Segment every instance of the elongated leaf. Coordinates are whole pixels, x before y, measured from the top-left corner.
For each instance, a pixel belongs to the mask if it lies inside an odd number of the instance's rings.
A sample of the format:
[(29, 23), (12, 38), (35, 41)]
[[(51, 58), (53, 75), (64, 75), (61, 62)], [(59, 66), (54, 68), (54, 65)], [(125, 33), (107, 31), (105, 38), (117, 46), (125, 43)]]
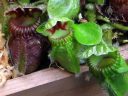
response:
[(74, 17), (78, 14), (80, 5), (79, 2), (79, 0), (49, 0), (48, 5), (48, 13), (50, 18), (63, 17), (73, 18)]
[(94, 45), (100, 43), (102, 38), (102, 30), (99, 25), (96, 24), (92, 22), (88, 22), (88, 23), (75, 24), (73, 25), (74, 35), (76, 39), (80, 44), (87, 45)]
[(63, 68), (64, 66), (64, 69), (68, 71), (73, 73), (77, 73), (80, 72), (80, 64), (77, 57), (76, 57), (75, 53), (73, 49), (72, 43), (67, 43), (69, 44), (65, 44), (64, 46), (57, 46), (53, 47), (53, 49), (51, 53), (51, 56), (54, 61), (58, 61)]

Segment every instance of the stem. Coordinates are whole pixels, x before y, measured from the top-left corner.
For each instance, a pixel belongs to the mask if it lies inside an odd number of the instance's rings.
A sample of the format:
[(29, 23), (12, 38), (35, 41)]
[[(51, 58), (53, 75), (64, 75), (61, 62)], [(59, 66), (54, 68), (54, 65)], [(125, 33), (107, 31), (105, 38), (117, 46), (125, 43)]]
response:
[(128, 27), (118, 23), (111, 23), (109, 19), (105, 17), (101, 16), (98, 16), (97, 19), (100, 20), (101, 20), (109, 24), (114, 28), (116, 28), (120, 30), (127, 31), (128, 31)]
[(113, 27), (121, 30), (128, 31), (128, 27), (118, 23), (115, 23), (110, 25), (114, 26)]
[(101, 20), (107, 23), (111, 23), (110, 22), (109, 18), (101, 16), (97, 16), (97, 19), (100, 20)]
[(96, 22), (96, 11), (94, 10), (95, 6), (92, 4), (88, 4), (87, 6), (86, 4), (87, 10), (86, 14), (88, 21), (95, 22)]

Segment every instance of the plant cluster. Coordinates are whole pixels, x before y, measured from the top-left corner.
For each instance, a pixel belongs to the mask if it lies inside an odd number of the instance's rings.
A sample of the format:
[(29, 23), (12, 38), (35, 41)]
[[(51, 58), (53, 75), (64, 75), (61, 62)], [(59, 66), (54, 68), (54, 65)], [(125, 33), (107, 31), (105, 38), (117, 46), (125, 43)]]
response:
[[(47, 49), (42, 52), (49, 50), (48, 55), (52, 64), (55, 63), (71, 73), (80, 73), (80, 65), (88, 62), (88, 64), (90, 71), (100, 82), (108, 91), (111, 96), (126, 96), (128, 89), (128, 66), (124, 59), (121, 56), (118, 50), (118, 46), (127, 43), (127, 33), (128, 29), (127, 24), (127, 16), (128, 14), (124, 12), (128, 9), (127, 4), (128, 6), (128, 0), (40, 0), (36, 1), (28, 0), (18, 0), (8, 6), (8, 3), (3, 0), (2, 3), (6, 12), (9, 16), (5, 16), (2, 22), (3, 26), (3, 32), (7, 33), (6, 38), (10, 38), (10, 36), (13, 36), (12, 34), (9, 34), (9, 31), (13, 32), (14, 31), (14, 38), (19, 37), (19, 35), (24, 35), (20, 37), (24, 38), (26, 39), (17, 39), (20, 41), (24, 40), (24, 42), (28, 42), (26, 40), (32, 36), (35, 36), (30, 43), (35, 40), (35, 38), (40, 38), (42, 35), (45, 40), (40, 39), (38, 42), (43, 41), (47, 41), (43, 47), (47, 47)], [(22, 57), (17, 59), (19, 63), (14, 64), (18, 70), (22, 72), (28, 68), (34, 68), (35, 65), (29, 65), (33, 67), (28, 67), (28, 62), (30, 55), (27, 59), (26, 55), (29, 51), (25, 51), (20, 54), (14, 53), (9, 53), (15, 61), (15, 57), (20, 56)], [(35, 26), (37, 27), (22, 30), (22, 26), (17, 26), (19, 25), (30, 26)], [(27, 35), (23, 34), (29, 32), (29, 30), (37, 32)], [(15, 30), (10, 26), (14, 26), (14, 22), (17, 24)], [(43, 51), (34, 51), (35, 55), (36, 55)], [(9, 48), (17, 50), (14, 45)], [(37, 24), (34, 23), (40, 18), (40, 22)], [(34, 49), (36, 50), (40, 50), (40, 46)], [(36, 70), (27, 69), (31, 72)], [(119, 13), (115, 10), (120, 9)], [(12, 25), (10, 21), (14, 21)], [(18, 29), (19, 27), (20, 32), (18, 33)], [(12, 9), (15, 5), (17, 7)], [(22, 17), (21, 20), (17, 18)], [(31, 45), (33, 46), (39, 46), (38, 45)], [(25, 49), (25, 47), (22, 47), (23, 45), (20, 46)], [(38, 34), (38, 37), (36, 35), (34, 34)], [(46, 52), (45, 56), (48, 53)], [(18, 69), (24, 70), (22, 71)], [(115, 5), (116, 2), (116, 7)], [(9, 7), (9, 12), (8, 10)], [(33, 60), (36, 61), (38, 60)]]

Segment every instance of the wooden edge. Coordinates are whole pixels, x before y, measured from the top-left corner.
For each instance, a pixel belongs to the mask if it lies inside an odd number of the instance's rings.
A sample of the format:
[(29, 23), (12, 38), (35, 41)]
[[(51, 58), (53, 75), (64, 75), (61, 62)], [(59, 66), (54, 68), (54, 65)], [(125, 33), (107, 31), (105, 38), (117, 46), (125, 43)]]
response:
[[(73, 76), (74, 75), (63, 70), (53, 68), (49, 68), (47, 69), (41, 70), (37, 72), (35, 72), (31, 74), (16, 78), (12, 79), (13, 80), (8, 80), (8, 81), (4, 87), (0, 88), (0, 96), (3, 96), (12, 94), (20, 92), (26, 90), (36, 87), (43, 85), (47, 85), (46, 84), (60, 80)], [(128, 46), (124, 45), (126, 46), (124, 46), (120, 48), (119, 49), (121, 53), (122, 56), (126, 59), (128, 59), (128, 54), (127, 56), (128, 52)], [(88, 72), (88, 67), (86, 66), (81, 66), (81, 73), (86, 72)]]
[[(31, 89), (31, 88), (46, 84), (48, 84), (48, 83), (63, 79), (67, 78), (72, 76), (72, 74), (67, 72), (63, 70), (52, 68), (48, 68), (50, 69), (46, 69), (39, 71), (35, 72), (31, 74), (16, 78), (12, 79), (13, 80), (8, 80), (8, 81), (5, 85), (4, 87), (0, 88), (0, 96), (3, 96), (19, 92), (24, 90)], [(83, 72), (88, 71), (88, 67), (84, 66), (81, 67), (81, 72)]]

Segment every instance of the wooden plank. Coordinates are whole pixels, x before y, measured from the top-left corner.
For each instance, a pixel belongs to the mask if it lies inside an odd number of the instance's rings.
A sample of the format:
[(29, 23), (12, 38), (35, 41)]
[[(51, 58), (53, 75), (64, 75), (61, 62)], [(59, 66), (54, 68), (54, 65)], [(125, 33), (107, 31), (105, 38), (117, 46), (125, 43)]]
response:
[[(91, 79), (90, 81), (86, 81), (85, 78), (85, 76), (89, 73), (84, 72), (79, 78), (77, 78), (74, 76), (73, 75), (67, 78), (66, 78), (59, 80), (46, 84), (39, 86), (26, 90), (13, 94), (9, 95), (10, 96), (57, 96), (55, 95), (60, 96), (84, 96), (82, 95), (78, 95), (79, 93), (82, 94), (89, 94), (87, 95), (90, 96), (92, 95), (89, 95), (90, 93), (88, 92), (91, 92), (91, 89), (93, 93), (91, 93), (92, 94), (93, 94), (92, 96), (93, 96), (95, 94), (95, 96), (107, 96), (103, 94), (105, 93), (102, 89), (97, 83), (95, 80)], [(80, 93), (81, 92), (83, 93)]]
[(95, 81), (97, 80), (91, 80), (87, 82), (86, 81), (83, 85), (76, 87), (78, 88), (74, 88), (69, 90), (59, 92), (54, 94), (55, 95), (51, 94), (47, 96), (108, 96), (107, 92), (104, 92), (106, 91), (102, 89), (100, 85), (99, 87), (99, 84)]
[[(27, 75), (13, 79), (8, 81), (4, 87), (2, 88), (0, 88), (0, 96), (3, 95), (3, 96), (5, 95), (12, 94), (22, 91), (30, 89), (36, 87), (47, 84), (53, 82), (67, 78), (72, 76), (73, 75), (65, 71), (59, 69), (49, 68), (50, 69), (43, 70)], [(84, 70), (85, 72), (89, 70), (88, 69), (86, 66), (82, 66), (81, 69), (82, 73)]]

